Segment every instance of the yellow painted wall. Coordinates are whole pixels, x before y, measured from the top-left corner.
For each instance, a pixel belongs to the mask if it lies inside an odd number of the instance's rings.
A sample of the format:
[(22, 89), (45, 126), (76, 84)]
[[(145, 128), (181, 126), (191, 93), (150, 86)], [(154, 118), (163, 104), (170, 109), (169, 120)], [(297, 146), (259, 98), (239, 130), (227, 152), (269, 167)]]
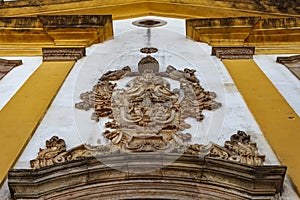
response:
[(31, 138), (55, 96), (67, 76), (74, 65), (74, 61), (70, 61), (68, 62), (44, 62), (31, 76), (0, 112), (0, 150), (1, 154), (0, 159), (0, 183), (2, 184), (6, 177), (8, 171), (14, 164)]
[(281, 162), (283, 164), (288, 166), (288, 174), (299, 190), (300, 188), (300, 159), (299, 155), (300, 147), (300, 119), (298, 116), (281, 95), (275, 87), (260, 69), (254, 61), (249, 59), (250, 60), (222, 60), (249, 108), (271, 146)]

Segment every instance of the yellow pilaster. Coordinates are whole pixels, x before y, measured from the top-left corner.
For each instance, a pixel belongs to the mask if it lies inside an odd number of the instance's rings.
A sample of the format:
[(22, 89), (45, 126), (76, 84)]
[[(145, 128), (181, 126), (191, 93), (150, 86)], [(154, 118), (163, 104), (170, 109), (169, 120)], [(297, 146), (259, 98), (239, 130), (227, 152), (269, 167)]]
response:
[(223, 62), (230, 74), (249, 108), (271, 146), (281, 162), (283, 164), (288, 166), (288, 174), (292, 179), (299, 191), (300, 187), (300, 161), (299, 157), (300, 143), (299, 135), (300, 131), (300, 119), (286, 101), (253, 60), (223, 60)]
[(33, 134), (43, 117), (56, 94), (76, 61), (69, 61), (67, 62), (44, 62), (32, 75), (13, 97), (0, 112), (0, 150), (1, 154), (0, 163), (0, 184), (1, 186), (6, 177), (8, 171), (15, 163)]

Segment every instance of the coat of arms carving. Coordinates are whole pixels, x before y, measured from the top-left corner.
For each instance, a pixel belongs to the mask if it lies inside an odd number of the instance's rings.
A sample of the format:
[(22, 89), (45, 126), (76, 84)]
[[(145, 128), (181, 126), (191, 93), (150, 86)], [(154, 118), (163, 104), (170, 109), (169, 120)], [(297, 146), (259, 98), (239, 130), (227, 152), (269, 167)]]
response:
[[(80, 97), (83, 101), (75, 104), (76, 108), (85, 110), (94, 109), (91, 119), (97, 121), (104, 117), (108, 117), (110, 121), (106, 122), (105, 127), (108, 129), (103, 132), (104, 137), (111, 141), (111, 144), (119, 147), (122, 151), (129, 152), (173, 152), (185, 146), (191, 138), (191, 134), (184, 132), (192, 126), (185, 121), (188, 118), (193, 118), (200, 122), (204, 119), (203, 110), (215, 110), (222, 105), (215, 101), (216, 95), (214, 92), (205, 91), (201, 85), (199, 80), (195, 75), (196, 70), (186, 68), (183, 70), (179, 70), (172, 66), (168, 66), (165, 71), (159, 72), (159, 64), (156, 59), (148, 55), (139, 62), (138, 71), (134, 73), (128, 65), (119, 70), (109, 71), (105, 73), (100, 77), (98, 82), (94, 85), (93, 90), (81, 94)], [(124, 88), (117, 88), (118, 81), (125, 77), (130, 77), (131, 79)], [(177, 82), (177, 88), (171, 84)]]
[[(131, 67), (126, 66), (118, 70), (108, 71), (101, 76), (91, 91), (84, 92), (80, 96), (82, 101), (75, 104), (75, 108), (87, 111), (93, 109), (91, 119), (98, 123), (100, 120), (105, 122), (105, 129), (102, 133), (104, 137), (110, 141), (110, 145), (98, 145), (94, 146), (85, 144), (66, 150), (65, 141), (55, 136), (46, 141), (46, 148), (41, 148), (36, 159), (30, 161), (31, 167), (36, 169), (72, 160), (94, 156), (102, 156), (122, 153), (139, 152), (155, 152), (170, 153), (174, 155), (180, 155), (185, 154), (202, 157), (212, 157), (255, 166), (259, 166), (263, 165), (265, 159), (264, 155), (259, 154), (256, 143), (251, 141), (249, 135), (242, 131), (239, 131), (235, 134), (231, 136), (230, 141), (226, 141), (223, 146), (213, 143), (207, 145), (199, 144), (190, 144), (192, 134), (188, 134), (188, 130), (192, 125), (187, 122), (189, 118), (193, 118), (200, 123), (204, 120), (203, 110), (214, 110), (219, 108), (222, 104), (215, 101), (216, 95), (214, 92), (207, 91), (201, 86), (194, 69), (189, 69), (179, 70), (172, 66), (167, 66), (165, 71), (159, 71), (159, 62), (154, 58), (148, 55), (141, 60), (138, 64), (138, 71), (132, 71)], [(128, 81), (119, 85), (122, 79)]]

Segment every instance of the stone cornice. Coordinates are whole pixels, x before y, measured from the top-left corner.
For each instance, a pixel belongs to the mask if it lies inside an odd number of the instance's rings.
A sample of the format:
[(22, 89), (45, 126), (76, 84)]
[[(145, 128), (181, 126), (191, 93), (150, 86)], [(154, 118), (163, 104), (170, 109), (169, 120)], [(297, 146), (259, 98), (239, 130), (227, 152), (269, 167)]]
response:
[[(231, 161), (212, 158), (201, 158), (197, 156), (183, 155), (179, 157), (175, 154), (137, 153), (133, 154), (113, 154), (95, 158), (91, 157), (58, 164), (36, 170), (26, 169), (19, 170), (15, 169), (10, 170), (8, 177), (8, 184), (13, 197), (16, 199), (29, 198), (82, 199), (80, 198), (99, 199), (109, 199), (113, 197), (120, 196), (124, 198), (135, 198), (139, 199), (144, 198), (164, 197), (186, 199), (208, 199), (213, 196), (220, 199), (250, 199), (254, 198), (265, 199), (270, 199), (280, 192), (283, 182), (286, 170), (286, 166), (263, 166), (257, 167), (241, 164)], [(113, 166), (113, 169), (104, 164), (108, 162)]]
[(112, 38), (113, 38), (112, 17), (111, 15), (67, 15), (55, 16), (22, 17), (0, 17), (0, 28), (1, 32), (0, 37), (0, 55), (42, 55), (42, 47), (87, 47), (93, 44), (100, 43)]
[[(127, 18), (139, 15), (148, 15), (151, 13), (158, 13), (158, 15), (169, 16), (177, 16), (181, 18), (186, 18), (186, 16), (195, 17), (205, 17), (244, 16), (248, 16), (257, 14), (267, 16), (295, 16), (299, 15), (299, 3), (292, 0), (283, 0), (275, 2), (271, 0), (264, 1), (242, 0), (244, 1), (234, 0), (213, 0), (215, 1), (205, 0), (198, 1), (190, 0), (175, 1), (167, 0), (144, 0), (140, 1), (134, 0), (115, 0), (107, 1), (91, 0), (87, 1), (69, 0), (62, 0), (52, 1), (48, 0), (44, 1), (34, 0), (29, 2), (24, 0), (22, 1), (10, 2), (3, 2), (0, 7), (4, 16), (19, 16), (50, 13), (61, 13), (61, 11), (68, 13), (80, 14), (84, 14), (97, 12), (97, 14), (109, 13), (113, 14), (114, 18)], [(126, 5), (127, 10), (123, 12), (115, 12), (118, 10), (125, 5)], [(169, 9), (173, 6), (181, 6), (181, 9)], [(139, 7), (139, 11), (133, 9)], [(20, 7), (25, 9), (21, 10), (20, 11)]]
[(300, 18), (296, 17), (292, 18), (272, 18), (250, 17), (234, 17), (232, 18), (221, 18), (199, 19), (190, 19), (186, 21), (186, 31), (187, 37), (193, 40), (206, 43), (214, 47), (222, 47), (226, 46), (231, 47), (255, 47), (256, 52), (257, 54), (280, 53), (293, 53), (300, 50), (300, 45), (299, 41), (300, 33)]

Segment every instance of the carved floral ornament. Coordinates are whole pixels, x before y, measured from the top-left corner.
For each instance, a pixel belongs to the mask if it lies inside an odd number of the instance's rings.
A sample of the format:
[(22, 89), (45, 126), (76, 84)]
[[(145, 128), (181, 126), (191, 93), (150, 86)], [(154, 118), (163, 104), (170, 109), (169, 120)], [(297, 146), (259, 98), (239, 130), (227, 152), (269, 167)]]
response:
[[(93, 112), (91, 119), (97, 121), (110, 119), (105, 124), (106, 129), (103, 133), (103, 136), (111, 141), (110, 145), (102, 145), (92, 146), (84, 144), (66, 151), (65, 141), (55, 136), (46, 141), (46, 148), (40, 150), (36, 159), (30, 161), (31, 168), (39, 168), (75, 159), (118, 153), (145, 152), (175, 153), (213, 157), (229, 160), (250, 165), (259, 166), (263, 164), (265, 156), (259, 154), (255, 143), (251, 142), (250, 137), (246, 133), (239, 131), (235, 134), (222, 146), (212, 143), (207, 145), (197, 144), (188, 144), (191, 138), (191, 134), (182, 132), (192, 126), (185, 121), (188, 117), (195, 118), (199, 123), (204, 119), (203, 110), (214, 110), (219, 108), (221, 104), (215, 101), (216, 93), (204, 90), (195, 74), (196, 70), (190, 69), (178, 70), (172, 66), (168, 66), (165, 72), (159, 72), (159, 63), (152, 57), (148, 55), (139, 62), (138, 72), (133, 72), (129, 66), (124, 67), (120, 70), (108, 71), (100, 77), (98, 83), (94, 85), (92, 91), (88, 91), (80, 95), (82, 102), (76, 103), (75, 107), (86, 111), (93, 108)], [(120, 89), (116, 89), (117, 81), (125, 77), (131, 77), (125, 88)], [(179, 82), (180, 87), (172, 89), (168, 79)]]

